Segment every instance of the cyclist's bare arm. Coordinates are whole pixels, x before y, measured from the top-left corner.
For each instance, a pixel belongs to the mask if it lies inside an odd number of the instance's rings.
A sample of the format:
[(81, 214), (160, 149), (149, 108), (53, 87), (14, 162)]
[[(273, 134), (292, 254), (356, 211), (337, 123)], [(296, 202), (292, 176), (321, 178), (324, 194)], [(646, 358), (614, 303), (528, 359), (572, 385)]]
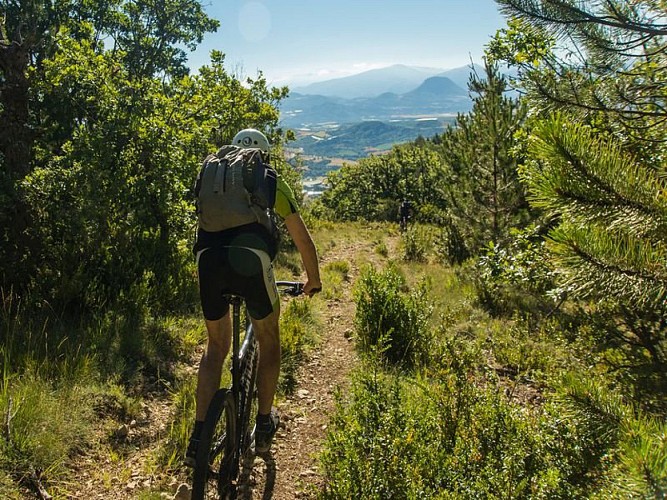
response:
[(321, 284), (317, 251), (315, 245), (309, 232), (299, 213), (293, 213), (285, 218), (285, 224), (291, 237), (293, 240), (301, 256), (308, 279), (304, 286), (304, 293), (311, 296), (321, 289)]

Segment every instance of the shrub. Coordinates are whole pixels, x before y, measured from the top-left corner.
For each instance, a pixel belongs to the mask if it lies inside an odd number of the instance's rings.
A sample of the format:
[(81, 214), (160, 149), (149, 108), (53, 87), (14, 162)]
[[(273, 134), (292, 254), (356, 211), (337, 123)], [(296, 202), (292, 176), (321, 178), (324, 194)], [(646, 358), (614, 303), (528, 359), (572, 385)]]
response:
[(403, 260), (411, 262), (425, 262), (430, 248), (432, 244), (432, 240), (428, 230), (424, 226), (416, 225), (411, 225), (401, 236), (401, 246), (403, 254)]
[(444, 498), (663, 498), (667, 476), (667, 450), (665, 443), (666, 423), (641, 417), (602, 384), (586, 380), (582, 375), (566, 377), (555, 395), (547, 395), (546, 406), (526, 407), (509, 402), (500, 387), (476, 375), (477, 353), (470, 351), (466, 343), (447, 343), (448, 355), (439, 366), (414, 378), (384, 374), (374, 360), (355, 374), (349, 394), (337, 394), (337, 407), (328, 432), (322, 457), (326, 486), (320, 497), (325, 499)]
[(372, 267), (366, 268), (362, 273), (355, 287), (356, 314), (355, 319), (358, 343), (361, 350), (368, 353), (379, 348), (384, 358), (394, 365), (410, 369), (415, 367), (427, 358), (430, 335), (428, 324), (432, 308), (428, 301), (428, 287), (425, 280), (414, 290), (408, 290), (404, 279), (395, 266), (391, 265), (383, 272), (378, 272)]
[(517, 311), (524, 314), (549, 313), (555, 309), (563, 293), (556, 285), (554, 269), (546, 253), (544, 241), (536, 230), (524, 231), (512, 230), (514, 237), (507, 245), (496, 245), (490, 243), (485, 254), (479, 258), (476, 273), (474, 278), (480, 303), (490, 312), (495, 315), (512, 315)]
[(459, 370), (445, 370), (414, 381), (381, 374), (371, 369), (357, 374), (348, 401), (338, 397), (338, 407), (327, 437), (322, 459), (327, 485), (321, 497), (327, 499), (359, 498), (370, 499), (401, 498), (529, 498), (533, 492), (544, 498), (554, 491), (551, 485), (534, 488), (531, 479), (549, 472), (546, 454), (541, 454), (537, 421), (505, 401), (501, 393), (492, 389), (478, 391), (467, 375), (468, 366), (461, 365)]
[(447, 217), (444, 221), (444, 225), (436, 239), (435, 246), (435, 251), (440, 261), (451, 265), (460, 264), (470, 257), (470, 252), (466, 246), (465, 241), (457, 225), (453, 221), (451, 217)]

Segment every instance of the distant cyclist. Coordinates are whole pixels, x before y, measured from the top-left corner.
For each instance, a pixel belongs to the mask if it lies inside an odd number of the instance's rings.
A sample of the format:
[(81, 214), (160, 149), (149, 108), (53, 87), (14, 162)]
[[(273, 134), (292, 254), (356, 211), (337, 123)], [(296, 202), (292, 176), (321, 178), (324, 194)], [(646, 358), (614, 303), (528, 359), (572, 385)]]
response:
[(407, 228), (408, 222), (411, 216), (412, 208), (410, 201), (405, 198), (401, 203), (399, 207), (399, 222), (401, 231), (405, 231)]
[[(270, 216), (272, 211), (281, 217), (301, 256), (307, 277), (303, 292), (310, 296), (321, 290), (321, 285), (317, 252), (310, 234), (301, 217), (292, 191), (282, 178), (272, 170), (275, 200), (271, 206), (263, 208), (248, 202), (255, 198), (242, 187), (234, 188), (238, 178), (246, 176), (236, 173), (234, 155), (261, 164), (255, 155), (259, 150), (262, 161), (269, 162), (270, 143), (264, 134), (254, 129), (244, 129), (237, 133), (231, 146), (223, 146), (216, 155), (208, 156), (198, 177), (195, 190), (198, 197), (199, 229), (193, 250), (197, 260), (201, 303), (208, 336), (207, 344), (199, 366), (196, 399), (196, 420), (186, 453), (185, 463), (193, 466), (203, 423), (210, 402), (220, 384), (223, 362), (230, 349), (232, 331), (229, 304), (223, 295), (234, 294), (244, 297), (259, 345), (258, 390), (258, 413), (256, 419), (256, 451), (262, 453), (269, 450), (279, 424), (279, 414), (272, 407), (279, 376), (281, 356), (279, 329), (280, 302), (273, 276), (272, 262), (278, 250)], [(228, 201), (235, 196), (244, 202)], [(215, 195), (205, 196), (206, 189)], [(222, 203), (218, 206), (208, 207), (214, 203)], [(215, 186), (206, 186), (207, 181)]]

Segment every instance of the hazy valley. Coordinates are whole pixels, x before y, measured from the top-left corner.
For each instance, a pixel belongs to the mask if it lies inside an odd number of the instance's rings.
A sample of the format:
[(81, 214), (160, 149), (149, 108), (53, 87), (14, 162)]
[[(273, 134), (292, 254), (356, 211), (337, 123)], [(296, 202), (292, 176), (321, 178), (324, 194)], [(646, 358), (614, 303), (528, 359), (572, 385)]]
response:
[(317, 184), (326, 173), (341, 166), (344, 161), (354, 161), (372, 154), (379, 154), (389, 151), (393, 145), (411, 141), (419, 137), (429, 137), (442, 132), (446, 126), (454, 121), (458, 113), (469, 112), (472, 102), (467, 90), (467, 82), (472, 69), (467, 66), (447, 71), (396, 65), (386, 68), (369, 71), (353, 76), (314, 83), (305, 87), (296, 87), (281, 105), (281, 126), (294, 130), (297, 139), (287, 145), (287, 152), (293, 164), (301, 163), (306, 170), (304, 174), (307, 185)]

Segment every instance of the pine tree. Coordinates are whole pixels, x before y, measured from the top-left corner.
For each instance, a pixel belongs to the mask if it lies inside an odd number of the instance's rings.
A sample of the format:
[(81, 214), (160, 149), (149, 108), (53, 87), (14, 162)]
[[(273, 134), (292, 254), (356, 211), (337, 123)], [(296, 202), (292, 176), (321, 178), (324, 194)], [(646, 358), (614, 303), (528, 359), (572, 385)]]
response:
[(662, 0), (612, 0), (588, 2), (569, 0), (498, 0), (503, 10), (515, 17), (491, 44), (489, 52), (518, 66), (518, 83), (526, 93), (536, 123), (529, 146), (529, 158), (522, 170), (532, 205), (543, 209), (553, 228), (548, 236), (551, 249), (570, 297), (583, 300), (588, 311), (598, 311), (606, 321), (599, 334), (606, 346), (616, 347), (614, 365), (632, 381), (638, 402), (664, 410), (667, 387), (667, 253), (667, 46), (666, 2)]
[(506, 78), (501, 75), (497, 65), (485, 60), (485, 76), (472, 73), (469, 85), (470, 92), (474, 94), (472, 112), (458, 117), (455, 127), (449, 128), (442, 137), (441, 146), (446, 162), (450, 164), (455, 174), (456, 182), (450, 185), (451, 211), (466, 236), (468, 246), (472, 250), (478, 250), (491, 241), (497, 242), (507, 237), (509, 229), (520, 224), (525, 213), (526, 204), (522, 187), (518, 181), (517, 162), (510, 151), (515, 145), (514, 135), (523, 124), (526, 116), (526, 108), (520, 101), (507, 95), (508, 87)]
[(540, 164), (525, 170), (532, 203), (554, 217), (558, 217), (561, 222), (550, 234), (552, 245), (570, 289), (581, 297), (613, 297), (622, 303), (655, 306), (660, 305), (665, 299), (667, 291), (667, 201), (664, 182), (652, 168), (647, 168), (633, 158), (613, 139), (605, 138), (588, 126), (568, 121), (563, 115), (556, 115), (552, 119), (544, 121), (536, 127), (530, 151)]
[(665, 194), (667, 97), (667, 24), (664, 17), (665, 2), (661, 0), (588, 2), (584, 3), (571, 0), (499, 0), (501, 7), (506, 13), (519, 17), (491, 45), (491, 53), (508, 55), (519, 68), (520, 84), (527, 93), (535, 114), (548, 120), (536, 129), (532, 152), (537, 162), (529, 163), (525, 171), (534, 204), (547, 210), (548, 215), (560, 222), (551, 237), (563, 271), (573, 291), (584, 297), (613, 297), (621, 303), (662, 308), (667, 293)]

